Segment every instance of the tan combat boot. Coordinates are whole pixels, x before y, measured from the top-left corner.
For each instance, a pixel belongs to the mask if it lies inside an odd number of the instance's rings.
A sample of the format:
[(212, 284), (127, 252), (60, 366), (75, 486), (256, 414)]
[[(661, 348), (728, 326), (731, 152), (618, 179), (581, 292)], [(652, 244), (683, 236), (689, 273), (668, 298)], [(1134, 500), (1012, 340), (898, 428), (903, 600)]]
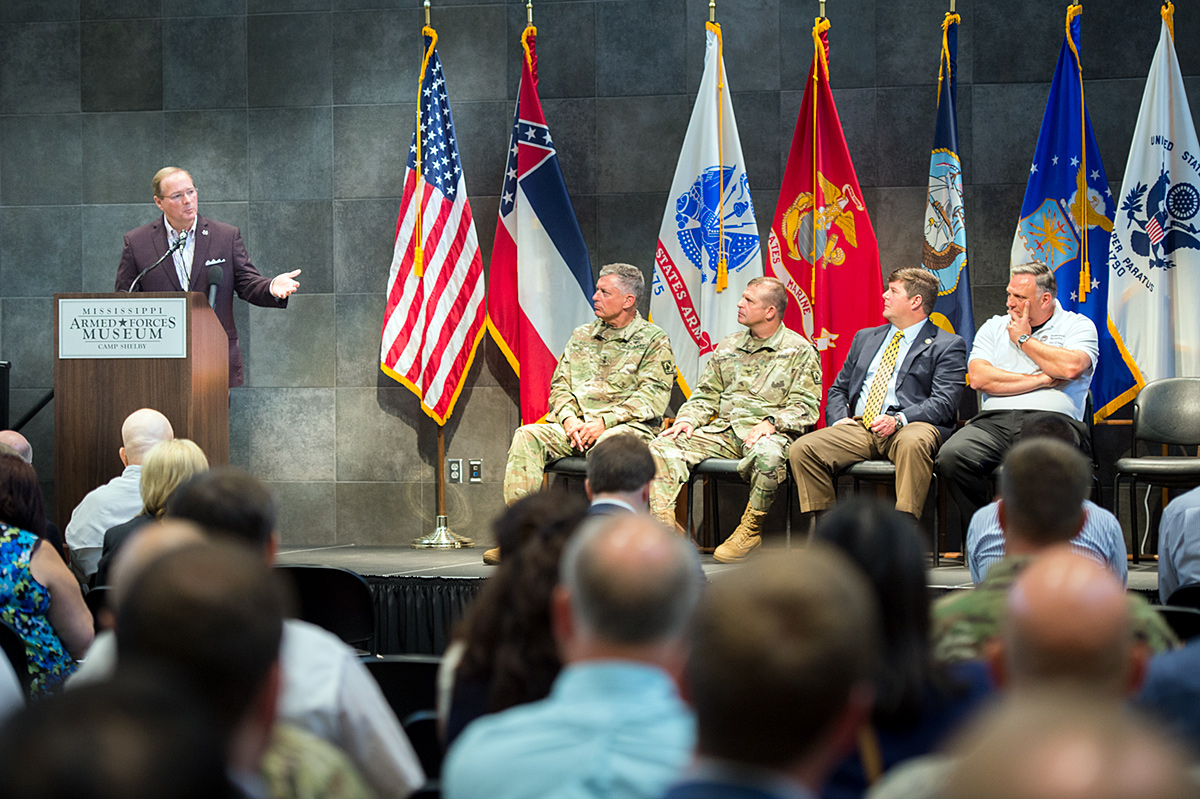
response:
[(743, 561), (755, 550), (761, 546), (761, 525), (767, 513), (747, 507), (739, 524), (727, 540), (717, 547), (713, 554), (715, 560), (722, 563), (737, 563)]
[(486, 550), (483, 555), (483, 562), (487, 565), (499, 565), (501, 558), (500, 559), (501, 554), (500, 547), (496, 547), (491, 549)]

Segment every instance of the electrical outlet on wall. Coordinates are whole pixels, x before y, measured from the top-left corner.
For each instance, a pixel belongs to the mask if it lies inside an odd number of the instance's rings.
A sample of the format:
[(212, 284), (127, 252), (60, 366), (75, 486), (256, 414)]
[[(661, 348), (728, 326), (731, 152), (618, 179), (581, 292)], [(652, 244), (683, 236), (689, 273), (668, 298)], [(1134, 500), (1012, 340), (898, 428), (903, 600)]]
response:
[(469, 483), (478, 483), (482, 482), (482, 461), (478, 459), (473, 459), (468, 461), (469, 473)]
[(447, 462), (447, 468), (448, 472), (447, 479), (449, 483), (462, 483), (462, 459), (449, 459)]

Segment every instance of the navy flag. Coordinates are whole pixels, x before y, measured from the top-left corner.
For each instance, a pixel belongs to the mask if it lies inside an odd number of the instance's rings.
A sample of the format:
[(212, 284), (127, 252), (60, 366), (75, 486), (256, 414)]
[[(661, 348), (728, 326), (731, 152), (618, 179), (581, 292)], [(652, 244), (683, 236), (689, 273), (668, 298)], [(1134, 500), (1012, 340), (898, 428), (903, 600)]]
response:
[(1093, 135), (1084, 100), (1080, 54), (1080, 4), (1067, 9), (1066, 32), (1051, 87), (1012, 249), (1012, 264), (1036, 260), (1047, 264), (1055, 273), (1058, 301), (1064, 309), (1087, 315), (1095, 324), (1099, 339), (1099, 355), (1091, 385), (1097, 420), (1105, 417), (1116, 400), (1137, 384), (1111, 333), (1108, 315), (1108, 249), (1115, 211), (1115, 203)]
[(959, 158), (956, 113), (956, 62), (958, 14), (947, 13), (942, 24), (943, 34), (939, 70), (937, 120), (930, 165), (927, 204), (925, 216), (922, 265), (939, 277), (938, 301), (931, 318), (939, 327), (964, 337), (969, 352), (975, 331), (970, 284), (968, 277), (961, 162)]

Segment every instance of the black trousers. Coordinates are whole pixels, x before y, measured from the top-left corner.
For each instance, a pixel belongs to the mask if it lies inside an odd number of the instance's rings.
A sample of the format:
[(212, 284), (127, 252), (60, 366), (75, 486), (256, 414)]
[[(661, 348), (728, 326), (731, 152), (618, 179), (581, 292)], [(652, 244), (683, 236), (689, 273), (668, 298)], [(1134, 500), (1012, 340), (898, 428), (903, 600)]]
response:
[[(962, 539), (964, 543), (968, 524), (975, 511), (992, 500), (990, 485), (991, 475), (1000, 464), (1008, 450), (1019, 440), (1022, 424), (1030, 415), (1050, 413), (1038, 410), (1001, 410), (981, 412), (971, 419), (966, 426), (951, 436), (939, 450), (936, 463), (939, 474), (959, 511)], [(1090, 455), (1087, 425), (1062, 414), (1055, 414), (1070, 422), (1075, 435), (1075, 445)]]

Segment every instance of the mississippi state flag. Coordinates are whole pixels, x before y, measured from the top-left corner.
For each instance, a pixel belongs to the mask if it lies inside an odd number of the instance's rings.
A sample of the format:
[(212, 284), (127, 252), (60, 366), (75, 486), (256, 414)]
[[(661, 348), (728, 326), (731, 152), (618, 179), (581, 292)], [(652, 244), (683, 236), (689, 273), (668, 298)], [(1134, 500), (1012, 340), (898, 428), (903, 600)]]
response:
[(594, 318), (592, 303), (594, 285), (588, 253), (567, 190), (536, 90), (535, 28), (529, 25), (523, 34), (523, 70), (509, 148), (488, 286), (488, 328), (520, 380), (521, 422), (534, 423), (547, 416), (550, 381), (559, 356), (563, 352), (574, 328)]
[(707, 39), (703, 76), (675, 172), (657, 242), (651, 302), (651, 319), (668, 333), (675, 354), (679, 384), (685, 395), (689, 396), (713, 350), (723, 337), (742, 328), (737, 321), (737, 304), (749, 279), (763, 276), (759, 238), (741, 146), (724, 71), (720, 25), (706, 23)]
[(419, 396), (423, 411), (443, 425), (454, 407), (484, 329), (485, 320), (482, 260), (456, 143), (445, 80), (436, 48), (437, 34), (431, 27), (423, 28), (426, 47), (419, 100), (388, 281), (388, 291), (381, 345), (381, 369)]

